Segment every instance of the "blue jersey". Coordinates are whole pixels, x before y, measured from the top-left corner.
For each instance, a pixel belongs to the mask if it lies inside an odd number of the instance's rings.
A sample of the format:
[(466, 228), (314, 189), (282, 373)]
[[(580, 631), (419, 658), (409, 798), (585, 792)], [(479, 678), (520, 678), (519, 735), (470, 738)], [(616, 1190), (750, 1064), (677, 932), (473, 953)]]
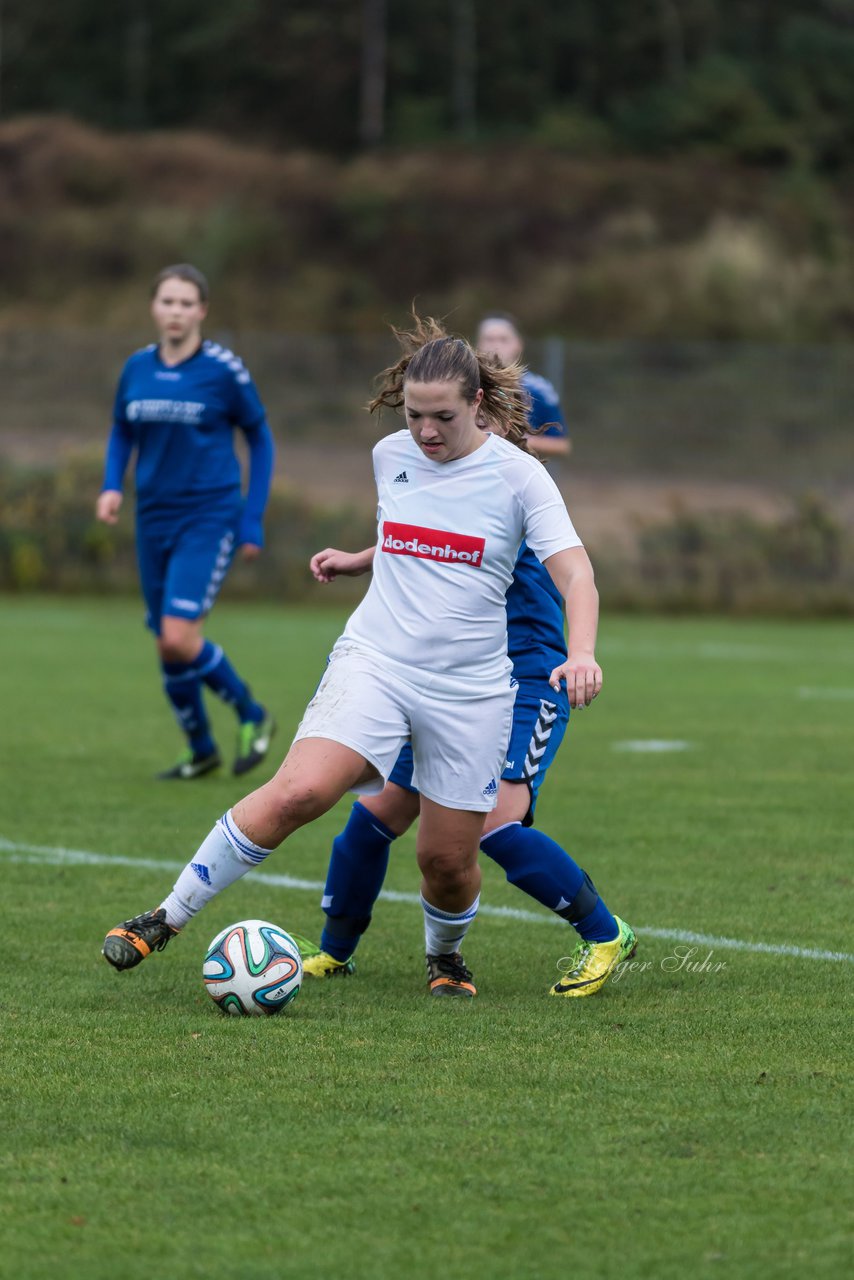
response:
[(526, 371), (522, 379), (523, 386), (530, 399), (530, 406), (528, 417), (531, 428), (535, 430), (548, 424), (545, 430), (537, 433), (546, 437), (559, 438), (568, 438), (568, 431), (561, 409), (557, 392), (552, 383), (542, 376)]
[[(508, 628), (508, 653), (513, 663), (515, 678), (519, 681), (547, 677), (554, 667), (565, 660), (564, 607), (562, 598), (546, 569), (523, 541), (515, 568), (513, 580), (506, 594), (506, 604)], [(540, 433), (545, 436), (566, 438), (568, 433), (555, 388), (547, 379), (527, 370), (521, 380), (530, 400), (529, 425), (535, 429), (551, 424)]]
[(506, 598), (508, 641), (508, 654), (513, 664), (513, 675), (520, 683), (529, 679), (546, 679), (554, 667), (566, 659), (563, 601), (547, 570), (523, 541)]
[(113, 425), (106, 458), (104, 488), (120, 490), (131, 453), (136, 448), (137, 515), (144, 526), (162, 528), (185, 520), (190, 513), (235, 510), (241, 499), (241, 468), (234, 451), (233, 431), (239, 427), (246, 436), (250, 454), (249, 486), (237, 541), (263, 544), (262, 522), (272, 473), (273, 444), (264, 409), (249, 374), (240, 359), (219, 344), (206, 340), (195, 353), (174, 367), (163, 363), (156, 343), (135, 353), (126, 363), (116, 393)]

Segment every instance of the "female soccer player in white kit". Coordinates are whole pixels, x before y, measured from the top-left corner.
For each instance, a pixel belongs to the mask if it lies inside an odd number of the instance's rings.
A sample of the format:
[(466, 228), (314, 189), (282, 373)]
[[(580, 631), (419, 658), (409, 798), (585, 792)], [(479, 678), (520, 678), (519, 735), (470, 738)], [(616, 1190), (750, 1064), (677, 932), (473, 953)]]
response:
[[(332, 807), (348, 789), (370, 794), (381, 790), (404, 743), (412, 741), (415, 784), (422, 796), (417, 855), (422, 877), (428, 980), (432, 994), (474, 996), (476, 988), (459, 952), (462, 940), (478, 909), (480, 883), (477, 852), (485, 814), (495, 806), (516, 692), (507, 655), (505, 597), (523, 537), (549, 572), (567, 604), (569, 655), (549, 676), (554, 688), (565, 679), (571, 706), (587, 706), (601, 689), (602, 675), (594, 655), (599, 605), (590, 564), (560, 494), (541, 464), (525, 451), (526, 404), (518, 367), (501, 368), (432, 321), (418, 322), (413, 333), (397, 333), (404, 354), (385, 374), (372, 408), (403, 406), (408, 427), (382, 439), (373, 451), (379, 502), (377, 546), (370, 589), (346, 625), (284, 762), (274, 777), (223, 815), (182, 872), (162, 906), (112, 929), (104, 941), (104, 956), (117, 969), (130, 968), (167, 943), (212, 897), (262, 861), (288, 836)], [(498, 434), (485, 433), (479, 423), (495, 423)]]

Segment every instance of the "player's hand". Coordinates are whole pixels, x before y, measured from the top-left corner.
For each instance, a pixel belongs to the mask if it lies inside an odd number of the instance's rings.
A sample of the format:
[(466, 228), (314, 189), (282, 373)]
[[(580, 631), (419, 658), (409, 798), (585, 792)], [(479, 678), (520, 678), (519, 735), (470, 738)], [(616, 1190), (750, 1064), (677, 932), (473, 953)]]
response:
[(565, 680), (570, 706), (579, 709), (590, 705), (601, 690), (603, 682), (602, 672), (592, 652), (570, 654), (565, 662), (554, 669), (549, 678), (549, 683), (557, 692), (560, 688), (561, 680)]
[(310, 569), (315, 579), (322, 583), (330, 583), (338, 576), (357, 576), (366, 572), (370, 567), (370, 560), (366, 563), (365, 552), (354, 554), (331, 548), (316, 553), (310, 560)]
[(260, 556), (262, 548), (255, 544), (247, 542), (242, 544), (240, 550), (241, 557), (244, 562), (253, 562)]
[(123, 501), (123, 496), (120, 491), (112, 490), (105, 490), (99, 496), (96, 503), (95, 513), (98, 520), (109, 525), (114, 525), (118, 522), (120, 509)]

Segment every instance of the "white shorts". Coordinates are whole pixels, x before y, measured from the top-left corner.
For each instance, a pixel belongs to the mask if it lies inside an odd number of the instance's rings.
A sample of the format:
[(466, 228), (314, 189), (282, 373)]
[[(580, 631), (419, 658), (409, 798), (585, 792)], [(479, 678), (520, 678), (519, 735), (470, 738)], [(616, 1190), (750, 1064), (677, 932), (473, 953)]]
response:
[(517, 685), (508, 679), (507, 689), (484, 697), (459, 700), (421, 690), (380, 666), (375, 656), (349, 648), (332, 653), (326, 672), (295, 734), (294, 741), (313, 737), (334, 740), (353, 749), (377, 769), (381, 779), (353, 789), (362, 794), (380, 793), (404, 744), (411, 742), (414, 761), (413, 785), (425, 797), (447, 808), (488, 813), (495, 807), (510, 731)]

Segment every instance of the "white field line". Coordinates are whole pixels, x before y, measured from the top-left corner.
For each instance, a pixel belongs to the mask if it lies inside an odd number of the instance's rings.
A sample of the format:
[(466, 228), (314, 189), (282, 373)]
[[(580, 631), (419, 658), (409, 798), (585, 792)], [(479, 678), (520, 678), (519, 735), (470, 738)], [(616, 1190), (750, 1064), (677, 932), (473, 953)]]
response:
[[(801, 661), (799, 649), (752, 642), (726, 641), (693, 642), (676, 640), (664, 641), (633, 641), (619, 637), (602, 636), (598, 642), (596, 651), (607, 657), (611, 654), (628, 654), (634, 658), (661, 660), (663, 658), (696, 658), (709, 661), (766, 662), (795, 663)], [(835, 654), (832, 660), (849, 664), (852, 660), (850, 652)]]
[(788, 661), (797, 661), (797, 653), (781, 647), (748, 642), (693, 642), (667, 641), (662, 642), (642, 641), (632, 641), (616, 637), (602, 637), (599, 641), (596, 651), (606, 655), (613, 653), (627, 653), (639, 658), (692, 657), (717, 661), (744, 661), (765, 662), (769, 660)]
[(643, 754), (662, 754), (680, 752), (690, 750), (692, 745), (689, 741), (682, 740), (643, 739), (645, 740), (625, 740), (612, 743), (612, 750), (616, 752)]
[[(175, 860), (125, 856), (16, 842), (0, 837), (0, 857), (14, 863), (71, 867), (102, 866), (120, 866), (147, 870), (178, 871), (186, 865)], [(731, 938), (685, 930), (637, 926), (636, 931), (642, 936), (706, 947), (745, 951), (750, 953), (789, 956), (804, 959), (854, 963), (854, 954), (809, 948), (784, 943), (774, 944)], [(564, 922), (551, 914), (509, 907), (481, 904), (479, 914), (531, 923), (564, 926)], [(305, 880), (282, 874), (274, 874), (251, 870), (253, 882), (280, 888), (321, 893), (325, 887), (323, 882)], [(383, 890), (380, 896), (382, 900), (418, 906), (421, 900), (417, 894), (388, 890)]]
[(854, 701), (854, 688), (848, 687), (800, 687), (797, 691), (799, 698), (807, 700), (850, 701)]

